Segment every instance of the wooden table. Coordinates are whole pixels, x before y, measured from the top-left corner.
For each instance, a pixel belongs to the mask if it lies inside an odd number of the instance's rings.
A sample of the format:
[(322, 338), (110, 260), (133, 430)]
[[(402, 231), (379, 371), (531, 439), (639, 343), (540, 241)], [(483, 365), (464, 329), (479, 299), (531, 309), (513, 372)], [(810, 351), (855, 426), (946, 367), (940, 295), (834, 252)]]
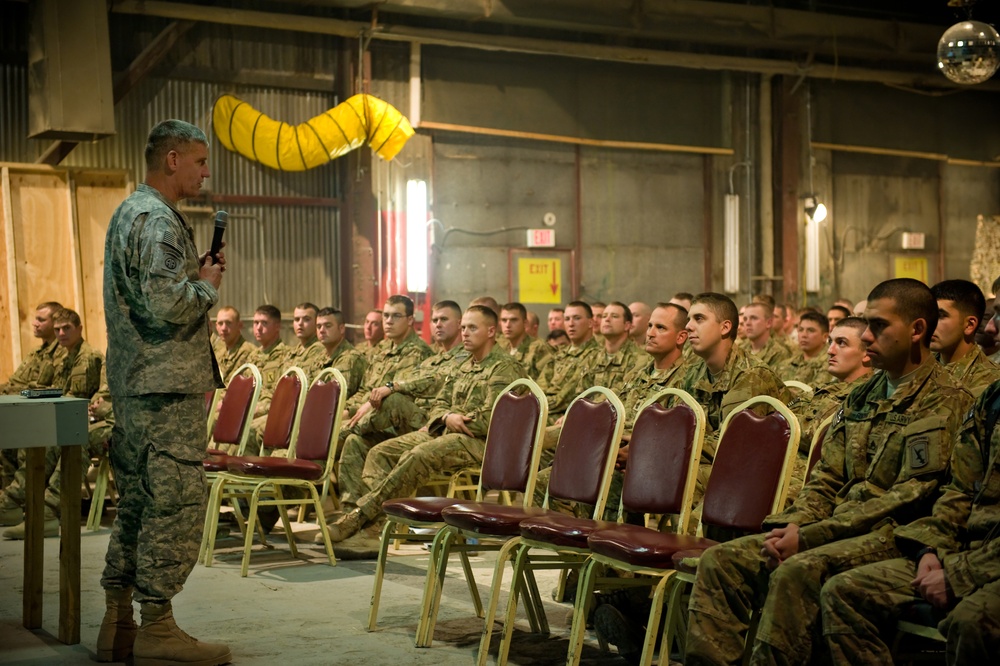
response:
[(62, 446), (61, 479), (60, 599), (58, 639), (65, 644), (80, 643), (80, 596), (81, 448), (88, 444), (88, 400), (64, 397), (28, 399), (18, 396), (0, 396), (0, 448), (7, 449), (25, 448), (27, 456), (26, 485), (23, 614), (23, 626), (28, 629), (39, 629), (42, 624), (42, 594), (44, 546), (43, 537), (44, 491), (48, 481), (44, 476), (45, 447)]

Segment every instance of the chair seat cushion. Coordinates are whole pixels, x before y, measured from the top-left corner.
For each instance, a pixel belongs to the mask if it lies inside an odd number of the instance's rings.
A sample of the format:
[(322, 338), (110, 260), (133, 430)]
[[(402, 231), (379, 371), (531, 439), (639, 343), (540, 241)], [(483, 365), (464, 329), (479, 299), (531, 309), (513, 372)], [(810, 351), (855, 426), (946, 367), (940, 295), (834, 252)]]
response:
[(455, 498), (427, 497), (420, 497), (418, 498), (404, 498), (389, 500), (382, 504), (383, 512), (393, 518), (408, 521), (435, 523), (443, 521), (441, 513), (444, 508), (452, 506), (463, 501)]
[(519, 524), (520, 533), (523, 538), (556, 546), (584, 549), (588, 548), (587, 537), (597, 529), (608, 529), (614, 527), (617, 523), (605, 521), (596, 521), (551, 511), (545, 515), (527, 518)]
[(323, 474), (324, 468), (315, 462), (298, 458), (290, 460), (282, 457), (234, 456), (227, 461), (227, 468), (229, 472), (250, 476), (255, 476), (277, 478), (290, 478), (311, 481), (319, 480)]
[(682, 550), (673, 554), (672, 558), (675, 569), (679, 572), (693, 574), (697, 574), (697, 561), (704, 552), (704, 548)]
[(519, 523), (525, 518), (543, 515), (545, 511), (536, 507), (525, 508), (518, 506), (509, 506), (486, 503), (472, 503), (464, 502), (443, 509), (441, 513), (444, 520), (447, 524), (464, 530), (487, 535), (502, 536), (519, 536)]
[(706, 548), (716, 542), (704, 538), (660, 532), (639, 526), (624, 524), (612, 528), (594, 531), (588, 538), (588, 545), (592, 552), (628, 563), (634, 566), (641, 566), (659, 569), (673, 569), (673, 555), (679, 551)]
[(229, 455), (224, 451), (219, 449), (211, 448), (207, 450), (207, 455), (212, 456), (222, 456)]
[(203, 468), (206, 473), (219, 473), (228, 471), (227, 462), (230, 457), (224, 454), (216, 455), (212, 453), (209, 457), (203, 460)]

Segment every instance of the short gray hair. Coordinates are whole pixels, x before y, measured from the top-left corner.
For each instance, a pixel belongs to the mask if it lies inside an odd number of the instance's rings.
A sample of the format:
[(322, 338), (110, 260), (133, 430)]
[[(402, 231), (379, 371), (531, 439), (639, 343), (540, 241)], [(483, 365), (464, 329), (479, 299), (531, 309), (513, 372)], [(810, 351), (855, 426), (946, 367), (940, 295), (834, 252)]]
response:
[(189, 143), (196, 142), (201, 143), (207, 146), (209, 142), (203, 130), (192, 124), (181, 120), (171, 119), (160, 122), (152, 128), (147, 139), (147, 144), (145, 150), (145, 157), (147, 169), (152, 171), (160, 168), (167, 153)]

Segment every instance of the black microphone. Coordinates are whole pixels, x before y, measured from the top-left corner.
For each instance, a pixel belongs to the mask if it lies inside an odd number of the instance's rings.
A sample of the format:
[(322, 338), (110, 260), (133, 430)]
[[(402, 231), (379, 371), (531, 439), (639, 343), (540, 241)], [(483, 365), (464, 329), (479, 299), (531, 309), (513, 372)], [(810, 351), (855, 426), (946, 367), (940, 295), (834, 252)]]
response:
[(210, 255), (214, 263), (218, 263), (218, 254), (222, 246), (222, 238), (227, 226), (228, 212), (220, 210), (216, 213), (215, 220), (215, 224), (213, 240), (211, 246)]

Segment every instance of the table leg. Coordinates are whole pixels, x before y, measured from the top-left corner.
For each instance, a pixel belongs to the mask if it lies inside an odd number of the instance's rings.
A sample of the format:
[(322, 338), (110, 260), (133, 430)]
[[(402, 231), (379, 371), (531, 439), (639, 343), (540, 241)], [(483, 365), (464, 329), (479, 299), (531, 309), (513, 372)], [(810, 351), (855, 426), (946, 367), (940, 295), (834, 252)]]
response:
[(58, 639), (65, 644), (71, 645), (80, 643), (80, 570), (81, 508), (82, 450), (80, 446), (63, 446), (60, 464), (62, 481), (60, 493), (61, 512), (60, 563), (60, 597)]
[(43, 592), (42, 593), (44, 548), (43, 536), (44, 504), (44, 491), (47, 481), (44, 477), (45, 451), (43, 447), (26, 448), (26, 486), (24, 563), (23, 616), (23, 626), (28, 629), (41, 628), (42, 622)]

